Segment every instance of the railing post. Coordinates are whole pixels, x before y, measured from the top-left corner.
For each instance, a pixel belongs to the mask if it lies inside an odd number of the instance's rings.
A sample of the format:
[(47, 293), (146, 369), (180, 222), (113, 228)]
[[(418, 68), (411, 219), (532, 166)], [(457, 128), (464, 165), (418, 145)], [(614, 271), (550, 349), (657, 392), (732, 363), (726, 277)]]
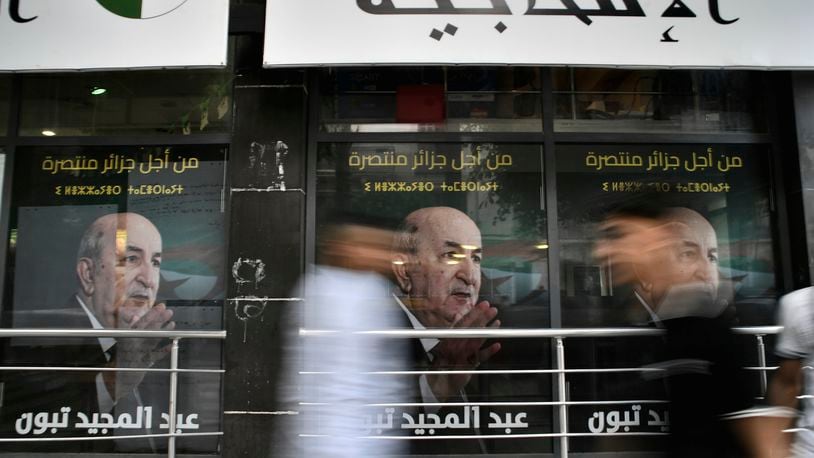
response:
[(170, 372), (169, 423), (169, 429), (170, 435), (168, 439), (168, 458), (175, 458), (176, 454), (175, 445), (176, 447), (176, 439), (177, 401), (178, 365), (179, 343), (179, 338), (174, 338), (172, 341), (170, 364), (170, 368), (173, 372)]
[(560, 337), (557, 338), (556, 360), (558, 373), (558, 397), (557, 401), (560, 403), (559, 408), (560, 433), (563, 434), (560, 438), (560, 458), (567, 458), (569, 453), (568, 446), (568, 437), (564, 435), (568, 433), (568, 412), (565, 403), (567, 398), (566, 389), (565, 358), (564, 339)]
[[(762, 333), (755, 336), (757, 340), (758, 357), (758, 361), (759, 367), (764, 368), (766, 367), (766, 357), (764, 340)], [(766, 369), (759, 369), (760, 376), (761, 396), (765, 397), (767, 392), (767, 373)]]

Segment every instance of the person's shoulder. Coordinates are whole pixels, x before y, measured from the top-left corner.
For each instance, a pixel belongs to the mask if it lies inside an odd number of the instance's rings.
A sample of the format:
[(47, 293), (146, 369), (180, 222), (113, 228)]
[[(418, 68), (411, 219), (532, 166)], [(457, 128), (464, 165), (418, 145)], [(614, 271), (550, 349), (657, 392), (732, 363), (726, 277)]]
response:
[(812, 302), (814, 302), (814, 287), (807, 287), (788, 293), (781, 297), (780, 301), (781, 305), (789, 304), (791, 306), (810, 304)]

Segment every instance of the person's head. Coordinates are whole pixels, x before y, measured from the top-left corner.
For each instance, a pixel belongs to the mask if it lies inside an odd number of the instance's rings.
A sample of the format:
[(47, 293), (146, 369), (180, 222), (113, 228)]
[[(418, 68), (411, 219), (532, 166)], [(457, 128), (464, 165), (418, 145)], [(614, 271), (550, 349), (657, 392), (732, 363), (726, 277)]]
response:
[(482, 245), (480, 230), (467, 215), (458, 210), (447, 207), (429, 207), (414, 211), (405, 218), (396, 239), (393, 267), (395, 277), (405, 299), (405, 303), (426, 327), (449, 327), (472, 309), (477, 301), (481, 283), (481, 269)]
[(647, 261), (637, 268), (639, 280), (637, 289), (646, 301), (656, 307), (660, 305), (671, 288), (693, 284), (700, 285), (714, 296), (720, 284), (718, 266), (718, 249), (717, 236), (714, 228), (702, 215), (691, 209), (680, 207), (674, 207), (666, 210), (660, 229), (665, 238), (657, 245), (648, 250)]
[(633, 285), (638, 283), (641, 266), (649, 261), (649, 254), (670, 238), (668, 232), (664, 230), (664, 222), (667, 218), (668, 207), (658, 195), (648, 193), (618, 205), (607, 212), (599, 226), (594, 251), (594, 255), (600, 263), (607, 264), (613, 269), (612, 277), (615, 284)]
[(334, 223), (321, 230), (318, 248), (318, 263), (353, 270), (375, 272), (389, 277), (392, 257), (391, 252), (391, 245), (394, 235), (392, 230), (371, 225), (352, 222), (346, 223)]
[(107, 214), (94, 221), (83, 234), (77, 256), (76, 270), (79, 284), (78, 295), (104, 327), (114, 328), (120, 323), (129, 321), (146, 313), (155, 303), (159, 284), (162, 247), (161, 235), (153, 224), (143, 216), (133, 213)]

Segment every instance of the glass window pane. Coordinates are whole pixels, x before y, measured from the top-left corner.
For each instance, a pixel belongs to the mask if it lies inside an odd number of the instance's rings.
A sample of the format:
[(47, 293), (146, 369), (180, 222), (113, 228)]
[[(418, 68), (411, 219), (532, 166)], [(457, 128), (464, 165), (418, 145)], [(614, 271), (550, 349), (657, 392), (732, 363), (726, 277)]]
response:
[(26, 75), (23, 83), (23, 99), (20, 134), (26, 136), (82, 136), (89, 135), (194, 134), (229, 132), (231, 123), (232, 72), (219, 70), (199, 71), (138, 71), (94, 73)]
[[(770, 180), (766, 148), (747, 145), (572, 145), (556, 147), (559, 228), (562, 245), (560, 266), (563, 327), (632, 327), (655, 328), (661, 321), (686, 312), (686, 302), (670, 300), (689, 287), (702, 286), (716, 297), (705, 309), (692, 311), (732, 317), (739, 326), (769, 325), (774, 324), (777, 262), (774, 256), (770, 204)], [(667, 405), (655, 401), (667, 399), (664, 379), (649, 377), (637, 369), (664, 360), (664, 340), (662, 336), (611, 338), (568, 339), (565, 362), (569, 368), (629, 369), (617, 372), (596, 372), (568, 375), (570, 401), (597, 401), (593, 404), (575, 405), (568, 410), (571, 432), (664, 433)], [(656, 437), (608, 437), (578, 437), (570, 445), (575, 452), (614, 452), (659, 451), (665, 445)], [(610, 415), (656, 418), (657, 422), (644, 421), (619, 427), (599, 423)], [(597, 249), (611, 245), (627, 249), (624, 259), (602, 255)], [(744, 355), (755, 355), (754, 336), (741, 336), (738, 341)], [(612, 211), (625, 212), (626, 218), (615, 217), (616, 226), (603, 226)], [(657, 216), (661, 219), (656, 230), (642, 222)], [(758, 387), (757, 371), (742, 381)], [(599, 404), (616, 400), (620, 404)]]
[[(163, 147), (17, 147), (11, 200), (7, 295), (1, 320), (3, 328), (222, 330), (226, 289), (226, 221), (223, 202), (226, 149), (220, 145)], [(61, 372), (31, 370), (1, 374), (5, 394), (0, 409), (0, 438), (87, 436), (164, 433), (162, 414), (168, 412), (169, 379), (167, 373), (105, 372), (101, 371)], [(55, 338), (25, 337), (3, 340), (2, 363), (7, 366), (65, 366), (121, 368), (168, 368), (167, 339), (107, 338)], [(182, 374), (179, 379), (179, 412), (192, 422), (181, 430), (200, 432), (221, 432), (221, 374)], [(141, 439), (92, 442), (38, 442), (14, 445), (15, 451), (52, 451), (161, 452), (167, 441)], [(219, 369), (222, 361), (221, 341), (182, 340), (179, 367), (201, 369)], [(139, 427), (114, 426), (104, 431), (80, 427), (80, 413), (90, 418), (111, 413), (119, 424), (125, 417), (137, 422)], [(219, 437), (207, 437), (178, 443), (188, 453), (216, 453), (219, 449)], [(45, 431), (26, 427), (25, 416), (43, 414), (66, 419), (66, 425)]]
[(759, 73), (743, 71), (711, 71), (590, 69), (554, 68), (554, 83), (556, 110), (555, 128), (559, 131), (647, 132), (765, 132), (765, 120), (758, 96)]
[[(463, 301), (463, 285), (474, 285), (474, 296), (458, 311), (467, 315), (475, 302), (484, 301), (497, 308), (497, 317), (502, 328), (549, 328), (550, 324), (546, 215), (542, 200), (542, 150), (539, 145), (470, 143), (336, 143), (320, 145), (318, 154), (317, 209), (317, 226), (339, 215), (350, 214), (394, 228), (412, 212), (420, 209), (427, 222), (416, 223), (414, 255), (407, 257), (408, 272), (401, 276), (397, 272), (392, 290), (408, 311), (413, 309), (418, 322), (427, 327), (448, 327), (433, 317), (450, 315)], [(551, 375), (515, 373), (475, 375), (464, 387), (470, 402), (538, 402), (551, 400)], [(551, 406), (484, 406), (480, 408), (482, 434), (524, 434), (549, 433), (553, 427)], [(549, 368), (552, 363), (550, 342), (546, 339), (502, 339), (499, 351), (481, 365), (480, 369), (509, 370)], [(486, 440), (484, 446), (494, 454), (551, 453), (551, 439), (532, 439), (518, 440)], [(426, 446), (425, 453), (447, 454), (465, 450), (480, 450), (477, 440), (457, 440), (455, 444), (442, 441), (415, 442), (417, 446)], [(519, 415), (522, 411), (529, 426), (489, 432), (487, 426), (490, 415)], [(459, 240), (476, 232), (482, 246), (477, 274), (472, 275), (467, 255), (471, 249)], [(405, 328), (411, 326), (407, 313), (400, 308), (393, 295), (387, 294), (387, 303), (402, 316)], [(443, 434), (472, 434), (472, 428), (458, 430), (446, 429)], [(455, 287), (459, 288), (457, 299), (447, 298)], [(417, 376), (410, 393), (419, 393)], [(437, 252), (433, 241), (438, 241), (446, 248)], [(424, 397), (418, 396), (409, 402), (421, 402)], [(382, 433), (399, 435), (398, 429)], [(471, 220), (471, 224), (457, 225), (463, 220)], [(399, 412), (393, 418), (403, 418)]]
[[(599, 224), (610, 210), (639, 202), (637, 196), (658, 193), (665, 207), (683, 208), (681, 220), (699, 221), (698, 226), (708, 227), (717, 248), (715, 273), (710, 276), (720, 299), (731, 305), (741, 325), (771, 325), (774, 321), (774, 299), (776, 295), (776, 271), (771, 224), (768, 154), (763, 148), (746, 145), (580, 145), (576, 146), (559, 146), (557, 151), (560, 233), (563, 244), (561, 270), (563, 321), (564, 327), (647, 325), (652, 317), (641, 303), (646, 303), (653, 310), (659, 306), (655, 292), (652, 301), (647, 301), (648, 293), (637, 290), (637, 281), (625, 280), (618, 266), (610, 266), (602, 259), (594, 259)], [(641, 284), (653, 283), (642, 279)]]
[(321, 117), (321, 130), (331, 132), (428, 132), (437, 131), (460, 132), (538, 132), (542, 130), (541, 111), (540, 80), (538, 69), (519, 67), (494, 68), (486, 67), (460, 67), (446, 68), (429, 67), (394, 69), (339, 69), (323, 74), (323, 103)]

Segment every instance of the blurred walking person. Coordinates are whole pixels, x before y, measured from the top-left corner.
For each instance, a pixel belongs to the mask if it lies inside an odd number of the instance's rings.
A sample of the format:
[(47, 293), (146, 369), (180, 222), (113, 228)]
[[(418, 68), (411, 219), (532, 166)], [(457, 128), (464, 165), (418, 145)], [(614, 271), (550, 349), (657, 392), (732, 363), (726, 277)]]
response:
[(814, 380), (809, 371), (803, 371), (804, 367), (814, 365), (814, 287), (808, 287), (790, 293), (782, 297), (779, 304), (779, 317), (778, 324), (783, 327), (775, 351), (780, 359), (778, 369), (773, 375), (769, 391), (769, 399), (774, 405), (791, 409), (794, 414), (798, 406), (798, 396), (802, 394), (810, 395), (803, 399), (802, 413), (797, 422), (794, 435), (781, 435), (781, 430), (793, 426), (793, 416), (777, 428), (782, 447), (787, 450), (791, 442), (790, 451), (779, 456), (807, 457), (814, 456), (814, 400), (809, 396), (814, 394)]
[[(369, 404), (406, 402), (409, 387), (402, 375), (370, 374), (376, 371), (402, 371), (408, 369), (407, 343), (404, 339), (382, 337), (361, 333), (365, 331), (399, 328), (401, 321), (400, 310), (391, 307), (392, 284), (382, 275), (391, 271), (391, 254), (392, 232), (365, 224), (341, 223), (320, 231), (318, 263), (304, 279), (305, 303), (287, 324), (287, 335), (284, 347), (284, 378), (281, 393), (283, 401), (299, 413), (284, 431), (283, 455), (313, 457), (321, 456), (342, 457), (389, 456), (404, 452), (405, 441), (380, 438), (400, 431), (382, 431), (386, 418), (392, 417), (392, 411), (385, 406), (374, 407)], [(310, 333), (297, 332), (301, 326)]]
[(679, 458), (689, 457), (732, 458), (768, 456), (760, 433), (765, 432), (760, 422), (763, 411), (754, 407), (754, 397), (757, 391), (753, 385), (753, 378), (746, 374), (744, 352), (731, 330), (732, 323), (727, 301), (718, 295), (719, 278), (717, 237), (714, 228), (701, 214), (689, 208), (658, 206), (655, 199), (639, 207), (632, 206), (616, 212), (608, 218), (602, 228), (604, 236), (597, 245), (596, 254), (617, 267), (624, 280), (633, 284), (640, 302), (657, 326), (666, 330), (665, 348), (660, 362), (651, 366), (662, 370), (655, 373), (657, 377), (664, 377), (670, 403), (670, 423), (669, 456)]

